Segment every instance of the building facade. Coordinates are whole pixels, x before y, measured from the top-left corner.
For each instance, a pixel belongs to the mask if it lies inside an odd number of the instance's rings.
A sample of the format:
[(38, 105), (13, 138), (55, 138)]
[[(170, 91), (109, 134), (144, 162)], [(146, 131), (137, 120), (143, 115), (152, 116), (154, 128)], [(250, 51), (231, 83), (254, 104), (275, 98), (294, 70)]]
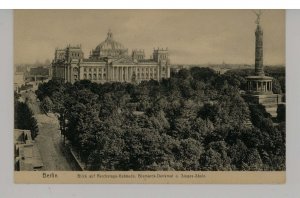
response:
[(69, 45), (64, 49), (56, 49), (54, 59), (52, 63), (52, 77), (58, 79), (73, 83), (76, 81), (86, 79), (97, 83), (112, 82), (127, 82), (138, 83), (144, 80), (159, 80), (170, 77), (170, 62), (168, 49), (154, 49), (152, 55), (148, 60), (145, 56), (144, 50), (133, 50), (130, 56), (128, 50), (120, 43), (114, 40), (113, 35), (109, 30), (106, 40), (97, 45), (90, 53), (89, 58), (84, 58), (84, 54), (80, 45), (74, 46)]
[(16, 129), (14, 129), (14, 145), (15, 165), (15, 171), (34, 171), (41, 170), (41, 169), (44, 165), (41, 158), (39, 150), (36, 144), (32, 139), (30, 130)]

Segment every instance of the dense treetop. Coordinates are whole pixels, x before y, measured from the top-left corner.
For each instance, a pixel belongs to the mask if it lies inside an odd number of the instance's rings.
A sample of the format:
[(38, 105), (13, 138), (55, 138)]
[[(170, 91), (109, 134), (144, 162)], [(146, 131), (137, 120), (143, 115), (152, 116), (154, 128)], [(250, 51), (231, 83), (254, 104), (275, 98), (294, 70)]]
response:
[(208, 68), (182, 69), (177, 73), (173, 73), (171, 78), (160, 81), (150, 80), (135, 84), (115, 82), (99, 84), (84, 80), (71, 84), (53, 80), (40, 85), (36, 93), (42, 104), (44, 109), (58, 113), (62, 123), (65, 122), (67, 138), (79, 153), (88, 170), (285, 170), (285, 123), (282, 114), (276, 125), (261, 105), (250, 105), (244, 101), (239, 91), (245, 86), (245, 75), (237, 71), (231, 72), (221, 75)]

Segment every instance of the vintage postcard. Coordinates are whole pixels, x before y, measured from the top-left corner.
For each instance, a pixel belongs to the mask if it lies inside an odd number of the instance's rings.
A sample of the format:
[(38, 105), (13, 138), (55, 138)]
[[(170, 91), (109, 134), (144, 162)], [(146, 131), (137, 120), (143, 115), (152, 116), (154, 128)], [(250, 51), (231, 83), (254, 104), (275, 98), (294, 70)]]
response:
[(14, 136), (14, 175), (16, 183), (151, 183), (172, 184), (223, 183), (246, 184), (272, 183), (276, 184), (285, 183), (286, 158), (285, 87), (285, 10), (14, 10)]

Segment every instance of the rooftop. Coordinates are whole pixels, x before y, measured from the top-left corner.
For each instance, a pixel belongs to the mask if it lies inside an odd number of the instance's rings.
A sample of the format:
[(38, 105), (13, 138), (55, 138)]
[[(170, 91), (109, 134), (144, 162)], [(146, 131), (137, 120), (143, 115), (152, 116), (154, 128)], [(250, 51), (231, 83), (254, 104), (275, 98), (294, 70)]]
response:
[(26, 171), (32, 171), (40, 168), (43, 167), (43, 163), (37, 146), (33, 140), (32, 139), (30, 130), (16, 129), (14, 129), (14, 134), (15, 154), (15, 164), (16, 162), (18, 168), (15, 170)]
[(245, 78), (252, 80), (272, 80), (273, 78), (269, 76), (248, 76)]

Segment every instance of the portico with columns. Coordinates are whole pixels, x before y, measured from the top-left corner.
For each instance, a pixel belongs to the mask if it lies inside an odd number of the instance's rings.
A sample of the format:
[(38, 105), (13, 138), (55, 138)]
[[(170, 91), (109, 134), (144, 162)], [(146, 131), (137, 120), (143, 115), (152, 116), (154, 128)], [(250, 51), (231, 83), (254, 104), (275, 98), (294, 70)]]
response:
[(272, 94), (272, 77), (264, 76), (248, 76), (247, 78), (246, 76), (247, 82), (247, 92), (250, 94)]

